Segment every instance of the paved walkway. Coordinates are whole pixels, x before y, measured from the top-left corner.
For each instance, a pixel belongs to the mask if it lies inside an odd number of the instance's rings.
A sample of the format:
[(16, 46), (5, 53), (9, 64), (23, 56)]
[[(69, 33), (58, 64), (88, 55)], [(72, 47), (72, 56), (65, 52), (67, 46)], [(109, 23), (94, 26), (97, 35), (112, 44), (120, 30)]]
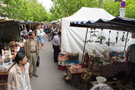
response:
[(32, 90), (78, 90), (76, 89), (75, 88), (70, 86), (70, 84), (68, 84), (64, 81), (62, 73), (63, 75), (64, 71), (62, 71), (58, 70), (58, 68), (57, 63), (54, 63), (53, 58), (53, 54), (52, 43), (47, 41), (45, 42), (45, 46), (43, 50), (40, 50), (40, 66), (37, 71), (37, 72), (39, 76), (38, 78), (37, 78), (33, 76), (31, 80), (31, 82)]

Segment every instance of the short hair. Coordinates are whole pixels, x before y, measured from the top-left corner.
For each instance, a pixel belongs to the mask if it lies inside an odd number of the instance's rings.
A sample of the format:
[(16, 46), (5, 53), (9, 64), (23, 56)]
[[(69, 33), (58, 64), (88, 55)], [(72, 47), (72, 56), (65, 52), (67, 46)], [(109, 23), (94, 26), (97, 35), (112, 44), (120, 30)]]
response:
[(58, 35), (61, 35), (61, 32), (58, 32)]
[(98, 84), (94, 86), (89, 90), (114, 90), (106, 84)]
[(9, 45), (10, 47), (11, 48), (15, 46), (15, 47), (19, 46), (18, 43), (14, 42), (16, 41), (11, 41)]
[(26, 53), (24, 53), (20, 51), (18, 52), (17, 53), (14, 61), (15, 61), (18, 65), (20, 60), (21, 62), (26, 55), (24, 54)]
[(32, 36), (32, 34), (36, 34), (34, 32), (30, 32), (29, 35), (30, 36)]
[(29, 36), (32, 36), (32, 32), (31, 33), (30, 31)]

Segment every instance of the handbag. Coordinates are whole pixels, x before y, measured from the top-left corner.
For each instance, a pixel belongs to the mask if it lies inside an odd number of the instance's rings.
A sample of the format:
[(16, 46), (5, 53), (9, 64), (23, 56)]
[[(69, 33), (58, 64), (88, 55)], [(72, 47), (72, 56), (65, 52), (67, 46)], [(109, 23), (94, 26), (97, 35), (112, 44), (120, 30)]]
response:
[(36, 66), (39, 67), (39, 61), (37, 61)]
[(36, 65), (38, 68), (40, 63), (39, 60), (40, 62), (40, 57), (38, 56)]

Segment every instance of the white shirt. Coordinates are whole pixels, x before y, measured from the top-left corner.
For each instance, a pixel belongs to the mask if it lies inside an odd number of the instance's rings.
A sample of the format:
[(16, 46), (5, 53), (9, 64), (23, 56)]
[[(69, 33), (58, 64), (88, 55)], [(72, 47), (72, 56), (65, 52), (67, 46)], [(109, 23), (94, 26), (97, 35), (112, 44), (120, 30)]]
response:
[(57, 35), (55, 35), (53, 39), (52, 44), (56, 46), (60, 46), (60, 37)]
[[(30, 89), (32, 88), (28, 87), (26, 79), (26, 76), (23, 70), (23, 73), (19, 67), (17, 67), (21, 75), (21, 82), (22, 80), (21, 86), (22, 84), (22, 90), (32, 90)], [(24, 68), (24, 70), (25, 70), (25, 69)]]
[(17, 53), (20, 49), (20, 46), (18, 46)]
[(41, 30), (37, 29), (36, 34), (36, 36), (40, 36), (40, 31)]
[(53, 32), (56, 31), (56, 27), (55, 29), (54, 27)]
[(43, 33), (43, 29), (39, 29), (42, 31)]

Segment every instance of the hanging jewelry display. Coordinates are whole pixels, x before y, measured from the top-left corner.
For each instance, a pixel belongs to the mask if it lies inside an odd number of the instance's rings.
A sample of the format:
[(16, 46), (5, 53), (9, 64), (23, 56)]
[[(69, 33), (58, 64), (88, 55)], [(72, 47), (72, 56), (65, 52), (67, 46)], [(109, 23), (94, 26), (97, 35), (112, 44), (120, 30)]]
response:
[(123, 42), (124, 42), (125, 36), (125, 32), (123, 32), (122, 41)]
[(111, 31), (109, 31), (109, 36), (108, 40), (107, 45), (110, 46), (110, 35)]
[(92, 37), (97, 37), (97, 35), (95, 33), (95, 27), (94, 29), (94, 35), (93, 33)]
[(116, 44), (118, 41), (119, 31), (118, 33), (117, 31), (116, 40)]
[(103, 34), (103, 29), (101, 29), (101, 33), (99, 34), (98, 38), (100, 41), (99, 40), (100, 44), (103, 44), (103, 40), (105, 40), (105, 36)]
[(86, 42), (93, 42), (92, 38), (91, 35), (92, 37), (91, 33), (93, 32), (91, 27), (90, 29), (90, 36), (88, 41)]
[(91, 35), (92, 37), (91, 33), (93, 33), (92, 28), (90, 28), (90, 37), (88, 41), (89, 42), (93, 42), (92, 38)]

